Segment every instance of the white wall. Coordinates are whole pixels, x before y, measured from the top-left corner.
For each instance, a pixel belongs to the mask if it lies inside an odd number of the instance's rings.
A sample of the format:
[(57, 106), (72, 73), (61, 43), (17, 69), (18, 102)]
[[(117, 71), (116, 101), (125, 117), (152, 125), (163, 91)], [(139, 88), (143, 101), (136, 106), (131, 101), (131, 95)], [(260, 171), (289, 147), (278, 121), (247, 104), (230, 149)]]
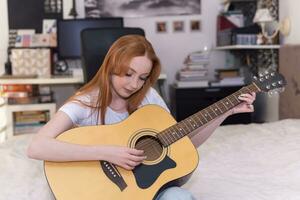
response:
[(300, 13), (299, 9), (300, 7), (300, 1), (296, 0), (280, 0), (280, 7), (279, 11), (280, 15), (280, 19), (282, 19), (285, 17), (290, 17), (291, 21), (291, 31), (288, 37), (283, 38), (283, 44), (300, 44), (300, 23), (299, 25)]
[[(140, 27), (144, 29), (147, 38), (153, 45), (155, 50), (161, 61), (162, 67), (162, 72), (167, 75), (167, 84), (172, 84), (174, 81), (176, 72), (183, 66), (183, 62), (188, 53), (200, 50), (205, 46), (214, 47), (216, 43), (216, 17), (218, 13), (220, 0), (201, 0), (201, 15), (177, 16), (150, 17), (138, 18), (125, 18), (124, 21), (125, 26), (130, 27)], [(211, 71), (216, 67), (224, 67), (224, 52), (212, 52), (210, 71)], [(172, 22), (176, 20), (183, 20), (185, 23), (185, 31), (182, 33), (173, 33), (172, 28)], [(191, 32), (189, 29), (189, 22), (193, 19), (200, 19), (202, 30), (199, 32)], [(166, 21), (168, 30), (167, 33), (156, 33), (156, 28), (155, 26), (157, 21)], [(71, 7), (72, 0), (64, 0), (64, 18), (69, 18), (68, 14)], [(84, 15), (83, 0), (77, 0), (77, 9), (79, 14), (79, 18)], [(168, 88), (166, 88), (167, 94), (168, 92)]]
[(0, 3), (0, 25), (1, 29), (0, 34), (0, 74), (3, 74), (4, 72), (4, 64), (6, 60), (6, 54), (8, 43), (8, 24), (7, 5), (7, 1), (5, 0), (1, 0)]
[[(282, 36), (281, 39), (281, 44), (300, 44), (300, 28), (299, 24), (300, 14), (299, 10), (300, 6), (300, 1), (294, 0), (279, 0), (279, 16), (280, 20), (284, 19), (285, 17), (289, 17), (291, 21), (291, 30), (288, 36)], [(270, 98), (266, 97), (265, 95), (266, 107), (262, 109), (266, 109), (266, 116), (263, 117), (268, 121), (275, 121), (279, 119), (279, 95), (277, 94), (272, 96), (274, 97)]]

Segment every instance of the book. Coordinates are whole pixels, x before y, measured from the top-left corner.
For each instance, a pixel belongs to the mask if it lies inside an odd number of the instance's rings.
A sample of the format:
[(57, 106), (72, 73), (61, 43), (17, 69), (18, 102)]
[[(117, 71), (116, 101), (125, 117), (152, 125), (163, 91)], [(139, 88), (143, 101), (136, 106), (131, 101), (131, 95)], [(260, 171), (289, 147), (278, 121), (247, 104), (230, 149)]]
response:
[(212, 82), (211, 85), (212, 86), (238, 86), (243, 85), (245, 84), (244, 77), (240, 77), (241, 76), (237, 77), (232, 77), (224, 78), (216, 82)]
[(200, 80), (196, 81), (177, 81), (175, 82), (175, 86), (177, 86), (179, 88), (192, 88), (207, 87), (209, 86), (209, 80)]

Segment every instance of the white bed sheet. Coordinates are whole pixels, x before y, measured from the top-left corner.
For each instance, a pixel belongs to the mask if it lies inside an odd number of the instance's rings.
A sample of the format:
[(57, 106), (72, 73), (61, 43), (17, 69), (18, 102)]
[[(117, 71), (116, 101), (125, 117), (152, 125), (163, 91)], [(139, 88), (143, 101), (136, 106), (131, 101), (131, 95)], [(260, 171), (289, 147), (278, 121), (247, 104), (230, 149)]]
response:
[(200, 164), (189, 182), (184, 187), (189, 188), (198, 199), (205, 200), (300, 200), (300, 120), (293, 120), (289, 119), (271, 123), (243, 125), (226, 126), (218, 128), (212, 137), (207, 140), (198, 150), (200, 154)]
[[(184, 187), (192, 191), (196, 198), (202, 200), (277, 200), (300, 200), (300, 120), (295, 120), (289, 119), (276, 122), (263, 124), (237, 125), (225, 126), (218, 128), (214, 134), (198, 149), (200, 156), (200, 162), (191, 179)], [(28, 159), (25, 154), (26, 148), (31, 137), (30, 135), (22, 135), (14, 138), (0, 145), (0, 200), (52, 200), (53, 198), (43, 174), (43, 162)]]

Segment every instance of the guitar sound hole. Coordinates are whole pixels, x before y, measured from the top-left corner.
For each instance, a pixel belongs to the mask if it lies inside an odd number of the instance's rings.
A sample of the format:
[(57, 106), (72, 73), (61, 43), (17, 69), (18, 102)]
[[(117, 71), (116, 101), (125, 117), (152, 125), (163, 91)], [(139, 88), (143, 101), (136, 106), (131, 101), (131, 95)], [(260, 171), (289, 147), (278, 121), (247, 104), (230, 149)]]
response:
[(137, 140), (136, 145), (135, 143), (135, 148), (140, 150), (144, 150), (144, 155), (147, 156), (146, 161), (154, 161), (158, 159), (162, 155), (163, 149), (162, 145), (158, 139), (156, 137), (147, 135), (149, 136), (143, 136)]

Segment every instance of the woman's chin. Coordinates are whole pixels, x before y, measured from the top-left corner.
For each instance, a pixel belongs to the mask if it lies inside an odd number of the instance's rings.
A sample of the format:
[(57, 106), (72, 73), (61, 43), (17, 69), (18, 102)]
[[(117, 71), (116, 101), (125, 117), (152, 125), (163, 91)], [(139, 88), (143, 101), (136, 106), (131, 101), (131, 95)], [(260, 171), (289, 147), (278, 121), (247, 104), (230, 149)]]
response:
[(133, 95), (133, 93), (127, 92), (122, 92), (117, 94), (122, 98), (127, 99), (132, 95)]

